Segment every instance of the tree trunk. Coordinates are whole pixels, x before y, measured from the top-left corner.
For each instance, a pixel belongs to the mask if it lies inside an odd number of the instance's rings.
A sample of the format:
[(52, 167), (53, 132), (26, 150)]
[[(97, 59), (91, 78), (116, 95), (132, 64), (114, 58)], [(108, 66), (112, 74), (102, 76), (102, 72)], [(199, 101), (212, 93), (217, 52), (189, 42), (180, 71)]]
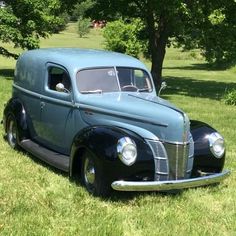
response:
[(168, 23), (165, 18), (163, 14), (158, 18), (158, 22), (155, 22), (154, 11), (153, 13), (152, 8), (151, 3), (148, 8), (150, 9), (150, 10), (147, 16), (147, 21), (149, 32), (149, 44), (151, 55), (152, 66), (151, 67), (151, 73), (153, 77), (155, 86), (158, 91), (160, 87), (162, 80), (162, 69), (166, 51), (166, 47), (168, 40), (169, 35), (168, 30)]
[(157, 28), (159, 28), (155, 33), (155, 40), (154, 42), (150, 42), (152, 43), (151, 47), (151, 51), (152, 63), (151, 72), (155, 82), (157, 89), (159, 89), (162, 81), (162, 74), (163, 64), (166, 52), (166, 47), (168, 39), (168, 34), (166, 31), (166, 29), (160, 26)]

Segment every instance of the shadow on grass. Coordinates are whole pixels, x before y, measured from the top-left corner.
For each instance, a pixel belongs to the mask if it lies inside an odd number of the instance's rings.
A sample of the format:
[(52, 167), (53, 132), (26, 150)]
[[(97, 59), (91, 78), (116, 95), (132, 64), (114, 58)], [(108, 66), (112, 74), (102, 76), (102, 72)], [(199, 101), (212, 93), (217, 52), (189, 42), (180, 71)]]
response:
[(172, 192), (157, 192), (159, 191), (153, 192), (155, 191), (149, 192), (120, 192), (113, 190), (113, 191), (112, 195), (108, 198), (103, 198), (103, 200), (112, 202), (117, 203), (128, 203), (133, 200), (135, 199), (144, 197), (149, 196), (160, 198), (164, 197), (168, 197), (173, 199), (177, 198), (182, 195), (183, 191), (183, 190)]
[(3, 77), (8, 80), (13, 80), (14, 74), (14, 69), (0, 69), (0, 77)]
[[(159, 191), (153, 192), (155, 191), (149, 192), (121, 192), (113, 190), (111, 190), (111, 194), (107, 197), (94, 197), (99, 199), (102, 201), (114, 203), (128, 204), (135, 199), (143, 198), (144, 197), (149, 196), (153, 197), (162, 198), (167, 197), (173, 200), (178, 198), (181, 197), (183, 192), (188, 190), (186, 189), (184, 190), (172, 190), (164, 192)], [(79, 177), (78, 176), (72, 177), (74, 178), (69, 178), (68, 173), (67, 173), (56, 168), (42, 161), (33, 155), (27, 152), (22, 149), (18, 150), (25, 155), (25, 158), (29, 158), (34, 161), (35, 165), (40, 165), (48, 170), (53, 172), (57, 175), (61, 176), (68, 179), (71, 182), (78, 186), (83, 186)], [(218, 192), (219, 190), (218, 184), (214, 185), (206, 186), (206, 188), (210, 188), (212, 192), (213, 191)], [(4, 138), (7, 143), (5, 135), (4, 137)]]
[[(169, 67), (163, 67), (163, 69), (174, 70), (205, 70), (207, 71), (212, 70), (212, 67), (208, 65), (210, 64), (205, 63), (201, 63), (197, 64), (191, 64), (190, 66), (186, 66), (172, 67), (173, 66)], [(218, 70), (220, 70), (219, 68)]]
[(236, 89), (236, 83), (228, 83), (213, 81), (208, 80), (210, 81), (197, 80), (189, 77), (163, 77), (166, 81), (168, 86), (166, 90), (162, 93), (162, 97), (166, 98), (170, 95), (183, 95), (193, 97), (198, 97), (219, 100), (224, 96), (225, 92), (229, 90)]
[(228, 68), (228, 66), (223, 66), (225, 65), (220, 66), (216, 65), (212, 65), (207, 63), (195, 63), (193, 64), (192, 64), (188, 66), (171, 67), (163, 67), (163, 69), (174, 70), (196, 70), (213, 71), (220, 71), (224, 70)]
[(212, 63), (214, 64), (206, 63), (194, 63), (188, 66), (172, 67), (163, 67), (163, 69), (174, 70), (197, 70), (214, 71), (222, 71), (231, 68), (233, 66), (235, 66), (235, 62), (231, 62), (233, 63), (224, 63), (216, 64)]
[[(134, 199), (137, 198), (145, 196), (152, 196), (161, 197), (168, 196), (172, 198), (174, 198), (180, 196), (183, 191), (182, 190), (178, 191), (158, 192), (126, 192), (116, 191), (112, 189), (110, 195), (106, 197), (102, 196), (93, 196), (103, 201), (118, 203), (128, 203)], [(80, 176), (76, 175), (72, 177), (69, 177), (69, 174), (66, 172), (58, 169), (50, 165), (28, 152), (21, 148), (19, 148), (19, 152), (23, 154), (25, 158), (29, 158), (36, 164), (34, 165), (39, 165), (45, 168), (49, 171), (51, 171), (55, 174), (64, 178), (66, 178), (72, 183), (78, 186), (83, 187)], [(6, 135), (2, 135), (3, 138), (7, 145), (7, 142)]]
[[(64, 177), (68, 177), (68, 174), (65, 172), (57, 168), (50, 165), (38, 158), (32, 154), (23, 149), (24, 148), (19, 147), (17, 150), (18, 152), (23, 153), (26, 158), (30, 158), (35, 164), (40, 165), (45, 168), (49, 170), (50, 171), (54, 172), (55, 174), (60, 175)], [(3, 135), (3, 138), (6, 143), (7, 143), (7, 139), (6, 135)]]

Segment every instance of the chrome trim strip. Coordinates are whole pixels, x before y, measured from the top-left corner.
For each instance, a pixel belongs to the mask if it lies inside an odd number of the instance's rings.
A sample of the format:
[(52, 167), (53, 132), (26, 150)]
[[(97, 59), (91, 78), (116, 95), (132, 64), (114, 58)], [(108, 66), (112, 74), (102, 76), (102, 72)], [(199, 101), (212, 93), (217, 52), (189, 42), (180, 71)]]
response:
[[(190, 144), (191, 140), (190, 139), (186, 142), (171, 141), (169, 141), (162, 139), (157, 140), (163, 143), (177, 145), (186, 145)], [(158, 142), (155, 140), (145, 139), (148, 141)]]
[(15, 84), (13, 84), (13, 87), (23, 92), (35, 97), (40, 98), (43, 96), (35, 92), (33, 92), (29, 90), (23, 88)]
[(91, 105), (80, 104), (76, 103), (76, 106), (81, 108), (81, 109), (94, 111), (95, 112), (107, 115), (110, 115), (115, 116), (120, 118), (124, 118), (140, 122), (144, 123), (142, 122), (148, 123), (152, 125), (155, 125), (167, 128), (168, 126), (168, 124), (160, 123), (156, 122), (156, 120), (152, 119), (145, 119), (144, 117), (136, 115), (130, 115), (127, 113), (118, 112), (113, 110), (110, 110), (93, 106)]
[(13, 84), (13, 87), (25, 93), (37, 98), (42, 99), (53, 102), (67, 106), (71, 107), (75, 107), (74, 106), (72, 102), (68, 102), (58, 99), (42, 95), (38, 93), (34, 92), (31, 91), (23, 88), (15, 84)]
[(223, 171), (223, 172), (206, 176), (202, 177), (186, 179), (181, 180), (165, 181), (145, 181), (141, 182), (125, 181), (122, 180), (118, 181), (114, 181), (111, 185), (111, 186), (114, 190), (121, 191), (161, 191), (174, 190), (183, 189), (208, 185), (218, 183), (220, 182), (230, 175), (230, 171), (228, 170)]
[(154, 173), (158, 174), (163, 175), (168, 175), (168, 172), (164, 172), (157, 171)]
[(158, 157), (154, 156), (154, 159), (159, 160), (168, 160), (168, 158), (164, 157)]
[(181, 142), (173, 141), (169, 141), (160, 139), (161, 142), (169, 144), (178, 145), (188, 145), (190, 142), (190, 140), (186, 142)]
[[(179, 155), (180, 157), (179, 152), (179, 145), (175, 145), (176, 152), (175, 155), (175, 159), (172, 161), (175, 161), (175, 179), (177, 180), (179, 176), (179, 172), (181, 169), (179, 167)], [(171, 156), (167, 156), (169, 157), (169, 163), (171, 167), (171, 160), (172, 160)], [(182, 160), (184, 157), (185, 156), (181, 156)], [(181, 146), (183, 147), (186, 145)], [(168, 154), (168, 151), (167, 152)]]
[[(168, 156), (165, 148), (162, 142), (149, 140), (146, 139), (146, 141), (149, 146), (150, 147), (153, 154), (154, 160), (155, 169), (154, 178), (155, 181), (160, 181), (167, 180), (169, 172), (169, 167)], [(163, 178), (164, 175), (164, 180)]]

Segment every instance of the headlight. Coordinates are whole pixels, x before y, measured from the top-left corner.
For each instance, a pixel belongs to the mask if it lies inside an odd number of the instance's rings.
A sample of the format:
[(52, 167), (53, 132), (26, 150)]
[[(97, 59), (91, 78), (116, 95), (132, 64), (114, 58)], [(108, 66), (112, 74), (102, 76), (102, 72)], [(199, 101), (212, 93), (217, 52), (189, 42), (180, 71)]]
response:
[(212, 153), (216, 158), (220, 158), (224, 155), (225, 149), (225, 145), (223, 137), (218, 133), (216, 132), (213, 133), (208, 136), (210, 149)]
[(136, 160), (137, 156), (137, 148), (135, 142), (128, 137), (125, 137), (118, 140), (117, 149), (118, 155), (120, 159), (125, 165), (129, 166), (133, 164)]

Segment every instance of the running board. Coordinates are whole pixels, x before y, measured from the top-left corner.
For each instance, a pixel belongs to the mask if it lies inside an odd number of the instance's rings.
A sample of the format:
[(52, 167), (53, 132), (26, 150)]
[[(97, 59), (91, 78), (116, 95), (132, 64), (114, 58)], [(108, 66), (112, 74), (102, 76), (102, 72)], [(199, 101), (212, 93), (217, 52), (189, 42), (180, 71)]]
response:
[(29, 139), (27, 139), (20, 142), (20, 145), (23, 149), (32, 154), (43, 161), (63, 171), (68, 172), (69, 172), (69, 156), (63, 155), (61, 154), (48, 149), (36, 143)]

